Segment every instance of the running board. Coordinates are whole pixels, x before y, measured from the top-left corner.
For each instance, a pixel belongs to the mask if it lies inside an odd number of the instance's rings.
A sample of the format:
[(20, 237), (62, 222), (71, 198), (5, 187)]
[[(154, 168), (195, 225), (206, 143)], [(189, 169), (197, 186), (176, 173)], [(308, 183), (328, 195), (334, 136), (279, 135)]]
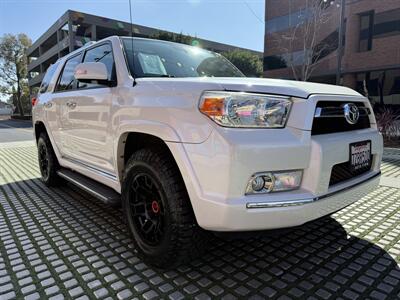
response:
[(117, 192), (110, 188), (87, 177), (76, 172), (66, 169), (61, 169), (56, 172), (60, 177), (64, 179), (85, 191), (97, 198), (106, 204), (111, 205), (118, 205), (121, 201), (121, 196)]

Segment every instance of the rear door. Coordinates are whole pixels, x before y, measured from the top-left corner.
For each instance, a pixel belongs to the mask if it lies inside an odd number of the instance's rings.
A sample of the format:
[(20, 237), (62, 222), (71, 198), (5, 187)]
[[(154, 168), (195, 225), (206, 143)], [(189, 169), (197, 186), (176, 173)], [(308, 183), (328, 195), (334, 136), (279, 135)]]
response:
[(68, 105), (76, 100), (76, 95), (77, 83), (74, 77), (74, 72), (75, 68), (81, 61), (82, 57), (81, 52), (68, 58), (65, 63), (57, 81), (54, 91), (52, 95), (53, 97), (51, 109), (52, 114), (48, 116), (49, 123), (51, 121), (51, 130), (55, 139), (62, 157), (69, 157), (72, 152), (72, 148), (68, 134), (68, 132), (70, 125), (68, 122)]
[(47, 123), (47, 126), (49, 130), (49, 134), (53, 139), (55, 143), (55, 147), (59, 148), (59, 142), (60, 142), (58, 134), (58, 128), (56, 110), (53, 99), (53, 96), (51, 92), (57, 80), (53, 78), (59, 66), (60, 62), (55, 62), (57, 63), (51, 65), (47, 70), (40, 87), (38, 93), (39, 104), (43, 111), (43, 115)]

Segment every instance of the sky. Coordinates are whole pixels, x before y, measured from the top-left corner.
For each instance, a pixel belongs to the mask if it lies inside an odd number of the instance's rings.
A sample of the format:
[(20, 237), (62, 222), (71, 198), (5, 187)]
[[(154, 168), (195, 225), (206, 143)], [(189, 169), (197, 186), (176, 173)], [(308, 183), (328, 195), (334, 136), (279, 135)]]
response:
[[(264, 0), (132, 0), (133, 23), (137, 24), (191, 35), (206, 39), (259, 51), (263, 51), (264, 27)], [(129, 0), (72, 0), (68, 1), (46, 0), (0, 0), (0, 37), (5, 33), (26, 33), (34, 41), (44, 33), (68, 9), (75, 10), (129, 22)]]

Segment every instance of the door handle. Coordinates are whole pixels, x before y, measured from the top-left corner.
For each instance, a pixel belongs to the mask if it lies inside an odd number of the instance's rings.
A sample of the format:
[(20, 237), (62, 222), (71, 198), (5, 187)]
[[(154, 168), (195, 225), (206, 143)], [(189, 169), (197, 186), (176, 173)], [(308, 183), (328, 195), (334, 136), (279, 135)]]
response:
[(66, 104), (68, 108), (73, 109), (76, 107), (76, 102), (70, 101), (69, 100)]
[(44, 107), (47, 108), (51, 108), (52, 106), (52, 102), (48, 102), (44, 104)]

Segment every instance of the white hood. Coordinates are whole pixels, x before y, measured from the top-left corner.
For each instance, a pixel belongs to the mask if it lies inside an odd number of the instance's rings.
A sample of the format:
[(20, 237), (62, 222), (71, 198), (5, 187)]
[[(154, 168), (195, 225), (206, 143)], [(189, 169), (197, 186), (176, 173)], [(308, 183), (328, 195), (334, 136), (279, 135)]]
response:
[[(362, 96), (358, 93), (350, 88), (340, 86), (307, 82), (288, 80), (282, 80), (278, 79), (235, 77), (230, 78), (220, 77), (197, 77), (193, 78), (170, 78), (156, 79), (158, 84), (169, 83), (169, 84), (173, 83), (177, 86), (195, 86), (199, 88), (202, 86), (209, 88), (215, 85), (220, 90), (266, 93), (291, 96), (303, 98), (307, 98), (313, 94), (345, 95), (352, 96)], [(145, 81), (150, 80), (154, 81), (155, 79), (146, 78)]]
[(297, 97), (306, 98), (313, 94), (345, 95), (352, 96), (361, 96), (359, 93), (349, 88), (341, 86), (300, 81), (275, 79), (261, 78), (206, 78), (205, 81), (209, 81), (221, 84), (226, 90), (250, 92), (259, 92), (272, 94), (285, 95)]
[(347, 95), (352, 96), (360, 96), (360, 94), (349, 88), (340, 86), (307, 82), (287, 80), (260, 78), (217, 78), (218, 82), (228, 90), (238, 90), (253, 92), (259, 92), (292, 96), (306, 98), (313, 94)]

